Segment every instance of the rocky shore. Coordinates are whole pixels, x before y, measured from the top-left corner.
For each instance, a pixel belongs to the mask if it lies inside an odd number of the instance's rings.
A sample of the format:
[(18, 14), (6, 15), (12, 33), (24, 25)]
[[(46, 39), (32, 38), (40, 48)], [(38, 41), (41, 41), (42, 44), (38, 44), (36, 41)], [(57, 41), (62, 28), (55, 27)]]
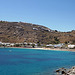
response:
[(56, 75), (75, 75), (75, 66), (71, 67), (73, 68), (68, 69), (64, 68), (60, 68), (56, 70)]

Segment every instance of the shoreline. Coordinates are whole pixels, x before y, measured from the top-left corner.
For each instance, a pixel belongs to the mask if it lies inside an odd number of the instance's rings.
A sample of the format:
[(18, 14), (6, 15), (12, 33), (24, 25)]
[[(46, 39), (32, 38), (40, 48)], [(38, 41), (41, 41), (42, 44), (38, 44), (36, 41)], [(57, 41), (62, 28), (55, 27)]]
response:
[(45, 50), (49, 50), (60, 51), (68, 51), (75, 52), (75, 49), (66, 49), (54, 48), (33, 48), (31, 49), (36, 49)]
[[(31, 48), (19, 47), (5, 47), (8, 48), (16, 48), (29, 49), (33, 49), (37, 50), (35, 49), (42, 50), (48, 50), (61, 51), (68, 51), (75, 52), (75, 49), (66, 49), (54, 48)], [(4, 48), (2, 47), (0, 47), (0, 48)]]

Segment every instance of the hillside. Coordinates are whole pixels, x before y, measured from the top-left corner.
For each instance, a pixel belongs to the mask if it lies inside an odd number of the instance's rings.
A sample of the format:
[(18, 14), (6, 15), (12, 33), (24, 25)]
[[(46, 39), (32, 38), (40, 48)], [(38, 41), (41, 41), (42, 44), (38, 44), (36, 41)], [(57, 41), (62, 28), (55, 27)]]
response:
[(71, 43), (75, 43), (75, 30), (74, 30), (70, 32), (59, 32), (56, 30), (52, 30), (46, 27), (39, 25), (29, 23), (17, 22), (12, 22), (0, 21), (0, 41), (3, 42), (9, 42), (13, 43), (11, 42), (15, 43), (18, 42), (16, 43), (27, 42), (35, 42), (35, 43), (39, 42), (43, 44), (52, 43), (60, 43), (58, 42), (62, 43), (66, 43), (70, 42)]

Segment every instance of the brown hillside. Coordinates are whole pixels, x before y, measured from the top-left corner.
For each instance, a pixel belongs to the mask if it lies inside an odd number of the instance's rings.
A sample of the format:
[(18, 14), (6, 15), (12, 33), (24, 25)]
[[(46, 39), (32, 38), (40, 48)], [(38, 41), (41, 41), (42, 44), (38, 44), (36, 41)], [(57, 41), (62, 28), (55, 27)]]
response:
[(70, 42), (71, 43), (75, 43), (75, 30), (74, 30), (70, 32), (59, 32), (55, 30), (55, 31), (52, 30), (46, 27), (39, 25), (29, 23), (17, 22), (12, 22), (0, 21), (0, 41), (5, 42), (12, 42), (16, 43), (17, 41), (17, 43), (22, 42), (33, 42), (37, 43), (38, 42), (47, 44), (48, 43), (57, 43), (61, 42), (62, 43), (66, 43)]

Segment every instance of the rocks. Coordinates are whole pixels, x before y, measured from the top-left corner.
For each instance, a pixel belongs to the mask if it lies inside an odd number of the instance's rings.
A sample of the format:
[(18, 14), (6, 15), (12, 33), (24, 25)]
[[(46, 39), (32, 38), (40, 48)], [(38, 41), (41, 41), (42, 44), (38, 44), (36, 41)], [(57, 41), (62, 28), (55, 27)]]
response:
[(75, 75), (75, 66), (70, 69), (60, 68), (56, 70), (57, 75)]

